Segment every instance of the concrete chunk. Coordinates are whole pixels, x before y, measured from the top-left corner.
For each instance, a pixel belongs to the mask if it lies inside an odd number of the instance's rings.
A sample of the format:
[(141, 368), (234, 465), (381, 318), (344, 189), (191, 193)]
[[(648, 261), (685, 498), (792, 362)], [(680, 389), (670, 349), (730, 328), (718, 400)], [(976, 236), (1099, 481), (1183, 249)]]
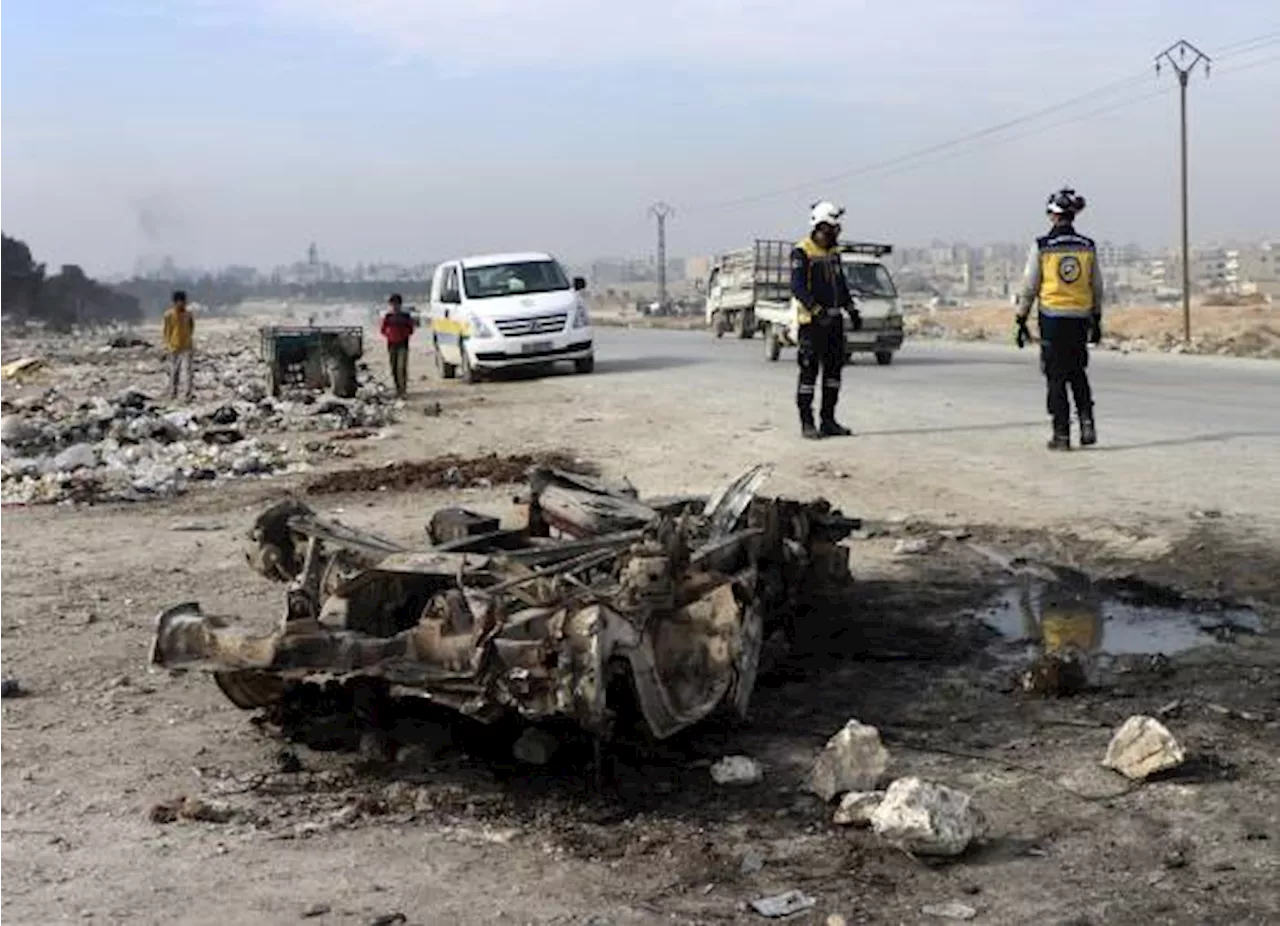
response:
[(872, 826), (879, 836), (909, 852), (919, 855), (955, 856), (963, 853), (972, 841), (984, 833), (986, 825), (983, 815), (973, 805), (969, 794), (913, 777), (895, 780), (889, 787), (882, 802), (871, 815)]
[(833, 818), (833, 823), (837, 825), (870, 826), (872, 816), (885, 797), (885, 791), (857, 791), (844, 794)]
[(1135, 715), (1128, 718), (1116, 732), (1109, 745), (1102, 763), (1106, 767), (1116, 770), (1131, 780), (1142, 780), (1156, 773), (1178, 767), (1185, 761), (1185, 752), (1167, 728), (1153, 718), (1141, 715)]
[(763, 779), (763, 768), (759, 762), (747, 756), (736, 755), (723, 757), (712, 765), (709, 771), (714, 783), (722, 785), (746, 785), (758, 783)]
[(888, 766), (889, 756), (882, 743), (877, 728), (852, 720), (830, 739), (815, 762), (810, 778), (810, 789), (824, 800), (829, 801), (837, 795), (851, 791), (867, 791), (875, 789)]

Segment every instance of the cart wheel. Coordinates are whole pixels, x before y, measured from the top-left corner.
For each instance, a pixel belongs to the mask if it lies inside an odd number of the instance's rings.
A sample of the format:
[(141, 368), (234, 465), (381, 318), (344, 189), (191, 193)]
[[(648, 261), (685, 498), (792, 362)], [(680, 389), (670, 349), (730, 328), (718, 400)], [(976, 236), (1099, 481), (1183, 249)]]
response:
[(433, 338), (433, 350), (435, 365), (437, 372), (442, 379), (454, 379), (457, 374), (457, 367), (453, 364), (445, 362), (441, 353), (438, 341)]
[(331, 390), (334, 395), (340, 398), (353, 398), (356, 394), (357, 388), (356, 367), (353, 359), (342, 354), (329, 357), (328, 370)]

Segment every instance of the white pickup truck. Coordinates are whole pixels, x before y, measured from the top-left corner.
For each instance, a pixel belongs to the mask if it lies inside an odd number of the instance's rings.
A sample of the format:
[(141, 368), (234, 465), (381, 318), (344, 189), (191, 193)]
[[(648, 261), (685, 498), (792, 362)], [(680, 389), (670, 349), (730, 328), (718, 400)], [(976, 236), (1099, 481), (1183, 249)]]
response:
[[(777, 361), (784, 346), (795, 346), (798, 326), (790, 292), (790, 255), (795, 246), (793, 242), (759, 239), (751, 247), (729, 252), (715, 259), (709, 276), (706, 309), (706, 322), (717, 338), (734, 331), (742, 338), (751, 338), (757, 330), (764, 333), (766, 358)], [(845, 333), (847, 358), (856, 352), (872, 353), (880, 365), (889, 365), (904, 339), (902, 316), (896, 289), (882, 258), (892, 252), (892, 245), (855, 242), (841, 245), (843, 271), (863, 325), (857, 332), (846, 322)]]
[(587, 285), (581, 276), (570, 281), (560, 264), (546, 253), (488, 254), (445, 261), (437, 265), (431, 285), (429, 339), (439, 376), (450, 380), (460, 375), (466, 382), (475, 382), (488, 371), (520, 366), (545, 365), (559, 361), (571, 361), (577, 373), (591, 373), (594, 368), (593, 336), (587, 308), (580, 293)]

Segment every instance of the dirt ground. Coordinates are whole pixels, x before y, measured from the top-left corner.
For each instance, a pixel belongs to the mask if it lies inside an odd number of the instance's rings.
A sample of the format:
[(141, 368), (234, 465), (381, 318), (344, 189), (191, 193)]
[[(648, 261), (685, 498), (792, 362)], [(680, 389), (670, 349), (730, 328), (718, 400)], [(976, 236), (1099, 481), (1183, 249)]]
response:
[[(855, 588), (811, 613), (793, 650), (760, 680), (747, 724), (698, 728), (658, 747), (618, 746), (597, 771), (589, 751), (570, 744), (550, 767), (530, 768), (509, 758), (510, 731), (445, 730), (439, 743), (392, 767), (371, 766), (348, 754), (286, 749), (223, 698), (208, 676), (148, 674), (145, 659), (156, 612), (182, 600), (268, 627), (284, 606), (281, 588), (250, 572), (240, 550), (252, 517), (285, 490), (304, 491), (316, 474), (239, 481), (153, 504), (8, 508), (3, 513), (2, 668), (26, 693), (3, 701), (3, 915), (7, 922), (388, 924), (400, 912), (408, 923), (612, 924), (765, 922), (748, 901), (797, 888), (817, 901), (787, 923), (946, 923), (921, 907), (957, 900), (985, 924), (1260, 924), (1280, 921), (1280, 631), (1280, 553), (1272, 519), (1253, 524), (1180, 511), (1164, 520), (1118, 506), (1089, 533), (1067, 529), (1059, 512), (1035, 513), (902, 485), (852, 486), (797, 452), (780, 457), (776, 491), (824, 491), (848, 513), (869, 518), (849, 547)], [(490, 384), (472, 390), (416, 379), (403, 420), (387, 438), (362, 443), (332, 470), (461, 454), (568, 452), (652, 495), (712, 489), (740, 451), (708, 463), (681, 451), (680, 431), (699, 427), (699, 405), (645, 394), (642, 382), (562, 379)], [(1074, 698), (1035, 698), (1018, 687), (1027, 652), (989, 627), (989, 608), (1025, 563), (1084, 571), (1121, 600), (1203, 611), (1242, 604), (1261, 620), (1255, 628), (1223, 631), (1178, 654), (1100, 657), (1088, 689)], [(881, 729), (896, 777), (911, 773), (969, 791), (990, 820), (990, 835), (958, 860), (910, 858), (862, 830), (832, 826), (831, 809), (803, 789), (813, 757), (832, 733), (853, 717)], [(418, 543), (431, 512), (449, 502), (505, 513), (514, 490), (501, 466), (451, 492), (438, 487), (433, 464), (426, 479), (334, 481), (311, 502), (355, 525)], [(1114, 727), (1136, 713), (1160, 715), (1189, 751), (1184, 769), (1124, 788), (1097, 767)], [(712, 784), (707, 766), (724, 754), (749, 754), (765, 765), (764, 782), (738, 790)], [(153, 806), (183, 796), (225, 803), (225, 822), (152, 822)], [(717, 404), (721, 427), (752, 431), (760, 409)], [(923, 540), (927, 553), (903, 553), (908, 540)]]
[[(1189, 347), (1183, 345), (1184, 330), (1182, 310), (1180, 304), (1161, 306), (1118, 306), (1106, 309), (1103, 348), (1119, 350), (1158, 350), (1280, 359), (1280, 309), (1273, 305), (1214, 306), (1195, 304), (1192, 309), (1192, 341)], [(907, 321), (908, 334), (970, 340), (1009, 341), (1013, 336), (1012, 322), (1013, 310), (1008, 304), (994, 303), (962, 308), (909, 313)]]

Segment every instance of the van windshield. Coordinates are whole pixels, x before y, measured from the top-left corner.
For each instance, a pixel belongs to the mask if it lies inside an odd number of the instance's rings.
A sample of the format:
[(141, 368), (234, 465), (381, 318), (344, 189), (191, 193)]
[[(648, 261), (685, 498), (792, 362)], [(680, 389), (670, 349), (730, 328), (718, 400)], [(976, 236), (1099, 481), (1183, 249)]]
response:
[(844, 273), (850, 289), (855, 296), (886, 298), (893, 298), (897, 296), (896, 289), (886, 268), (882, 264), (847, 260), (843, 264)]
[(504, 296), (546, 292), (570, 289), (570, 283), (556, 261), (532, 261), (500, 264), (463, 269), (463, 281), (467, 297), (472, 300)]

